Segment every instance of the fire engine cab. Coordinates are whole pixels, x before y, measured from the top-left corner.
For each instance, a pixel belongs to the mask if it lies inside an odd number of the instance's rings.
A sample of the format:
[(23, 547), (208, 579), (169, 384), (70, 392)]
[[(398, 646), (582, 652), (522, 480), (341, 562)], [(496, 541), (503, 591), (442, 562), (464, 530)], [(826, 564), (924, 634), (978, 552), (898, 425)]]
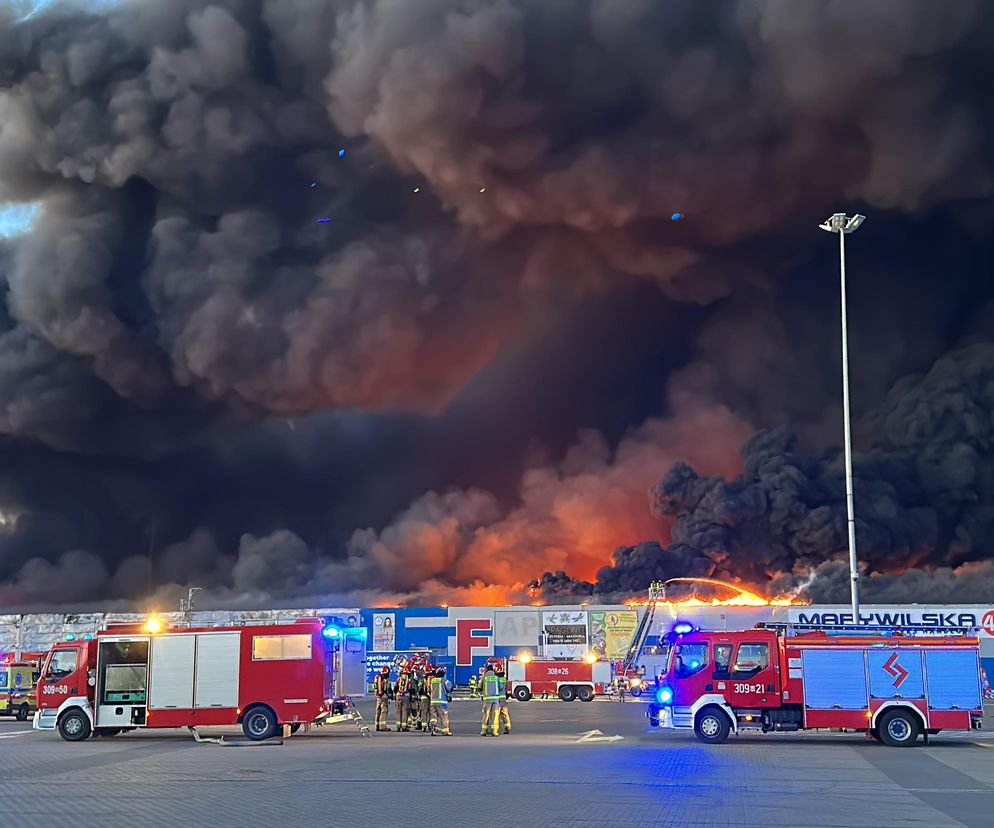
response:
[(868, 627), (816, 628), (764, 623), (751, 630), (728, 632), (699, 631), (689, 623), (677, 622), (666, 638), (669, 645), (667, 666), (647, 712), (651, 726), (693, 729), (701, 742), (720, 744), (732, 733), (752, 729), (764, 732), (822, 728), (861, 731), (890, 746), (907, 746), (944, 729), (980, 729), (983, 711), (978, 638), (970, 630)]
[(83, 741), (92, 734), (109, 736), (138, 728), (174, 728), (241, 724), (247, 738), (257, 741), (276, 736), (285, 725), (294, 733), (301, 725), (321, 723), (338, 712), (349, 696), (364, 693), (365, 630), (340, 627), (318, 618), (305, 618), (292, 623), (223, 627), (162, 629), (154, 619), (143, 625), (121, 625), (59, 643), (47, 655), (37, 687), (38, 708), (32, 725), (39, 730), (57, 730), (66, 741)]

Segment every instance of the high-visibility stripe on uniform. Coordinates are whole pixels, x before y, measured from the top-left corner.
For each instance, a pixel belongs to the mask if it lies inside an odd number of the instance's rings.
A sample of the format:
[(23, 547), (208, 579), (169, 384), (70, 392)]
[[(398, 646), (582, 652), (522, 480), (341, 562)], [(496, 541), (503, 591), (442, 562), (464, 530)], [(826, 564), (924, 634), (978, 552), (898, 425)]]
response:
[(447, 704), (448, 700), (445, 686), (444, 685), (445, 680), (440, 677), (434, 677), (429, 681), (431, 705)]
[(497, 676), (488, 673), (484, 678), (483, 687), (483, 696), (485, 701), (497, 701), (500, 697), (500, 683)]

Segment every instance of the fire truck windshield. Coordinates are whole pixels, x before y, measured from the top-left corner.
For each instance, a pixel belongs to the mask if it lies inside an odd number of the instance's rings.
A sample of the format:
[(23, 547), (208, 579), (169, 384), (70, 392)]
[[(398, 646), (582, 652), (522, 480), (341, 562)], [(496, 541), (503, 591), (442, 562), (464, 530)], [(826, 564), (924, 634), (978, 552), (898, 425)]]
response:
[(675, 654), (673, 665), (673, 671), (676, 678), (686, 678), (695, 674), (703, 669), (708, 663), (708, 647), (706, 643), (689, 643), (677, 645), (674, 649)]
[(75, 650), (57, 650), (52, 653), (48, 663), (45, 675), (47, 679), (59, 679), (70, 675), (75, 671), (76, 667), (77, 654)]

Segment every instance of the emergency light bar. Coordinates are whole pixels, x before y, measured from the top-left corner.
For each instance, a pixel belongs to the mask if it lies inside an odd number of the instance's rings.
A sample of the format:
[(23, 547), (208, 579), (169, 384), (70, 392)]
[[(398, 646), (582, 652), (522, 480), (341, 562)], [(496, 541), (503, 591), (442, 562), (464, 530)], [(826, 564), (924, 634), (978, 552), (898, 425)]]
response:
[(942, 627), (927, 625), (905, 625), (897, 626), (875, 625), (843, 625), (805, 624), (786, 622), (758, 622), (756, 628), (762, 629), (779, 630), (789, 634), (793, 631), (815, 631), (850, 635), (855, 634), (882, 635), (905, 634), (909, 635), (940, 634), (975, 636), (979, 633), (979, 627), (953, 626)]

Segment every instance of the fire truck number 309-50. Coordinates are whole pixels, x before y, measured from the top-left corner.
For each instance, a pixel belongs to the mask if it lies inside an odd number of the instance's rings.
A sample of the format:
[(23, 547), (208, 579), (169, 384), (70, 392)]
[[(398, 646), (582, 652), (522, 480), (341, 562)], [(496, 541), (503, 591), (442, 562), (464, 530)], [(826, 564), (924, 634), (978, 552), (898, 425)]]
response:
[(46, 685), (42, 687), (42, 692), (47, 695), (63, 694), (68, 692), (68, 685)]
[(739, 693), (764, 693), (764, 687), (762, 683), (757, 683), (753, 684), (749, 683), (734, 683), (733, 688), (734, 692)]

